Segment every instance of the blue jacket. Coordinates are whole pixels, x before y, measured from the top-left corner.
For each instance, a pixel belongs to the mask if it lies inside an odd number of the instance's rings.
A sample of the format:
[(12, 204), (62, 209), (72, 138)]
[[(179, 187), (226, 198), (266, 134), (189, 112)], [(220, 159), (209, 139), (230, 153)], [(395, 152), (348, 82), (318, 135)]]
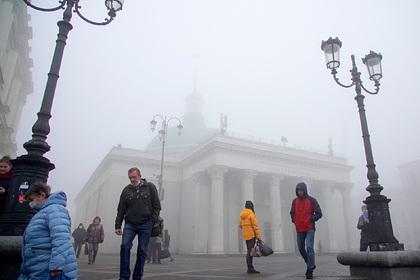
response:
[(28, 225), (23, 236), (22, 258), (21, 273), (18, 280), (48, 280), (50, 276), (50, 271), (59, 270), (69, 279), (77, 279), (77, 266), (75, 254), (71, 242), (71, 222), (69, 214), (66, 208), (67, 200), (66, 196), (64, 192), (58, 192), (52, 194), (40, 205), (36, 207), (39, 211), (33, 216)]

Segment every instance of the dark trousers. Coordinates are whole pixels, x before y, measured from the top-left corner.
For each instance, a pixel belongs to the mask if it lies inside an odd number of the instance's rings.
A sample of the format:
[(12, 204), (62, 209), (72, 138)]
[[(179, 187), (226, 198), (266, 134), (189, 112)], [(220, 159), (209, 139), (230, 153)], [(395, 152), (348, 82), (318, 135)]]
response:
[(154, 242), (151, 246), (152, 256), (152, 262), (155, 263), (160, 263), (161, 249), (161, 243)]
[(133, 273), (133, 280), (141, 280), (143, 274), (144, 266), (147, 255), (147, 249), (153, 225), (151, 220), (139, 225), (134, 225), (126, 223), (123, 232), (121, 248), (120, 253), (120, 280), (129, 280), (131, 274), (130, 267), (130, 253), (132, 246), (133, 241), (136, 235), (138, 236), (137, 257), (135, 267)]
[(367, 251), (367, 250), (369, 246), (369, 238), (367, 236), (361, 235), (360, 244), (360, 251)]
[(82, 242), (77, 242), (75, 241), (74, 245), (74, 249), (76, 254), (76, 258), (79, 258), (80, 253), (84, 243)]
[(254, 237), (253, 239), (247, 240), (246, 241), (247, 250), (246, 261), (248, 269), (253, 268), (253, 258), (250, 254), (252, 248), (254, 247), (256, 240)]
[(89, 242), (88, 245), (88, 262), (90, 263), (94, 263), (97, 255), (99, 244), (100, 243), (93, 243)]

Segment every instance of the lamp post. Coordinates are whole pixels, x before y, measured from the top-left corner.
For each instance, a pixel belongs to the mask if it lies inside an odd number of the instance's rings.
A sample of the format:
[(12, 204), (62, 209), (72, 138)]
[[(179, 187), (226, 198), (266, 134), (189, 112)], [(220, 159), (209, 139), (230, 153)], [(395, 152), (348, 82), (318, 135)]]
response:
[(351, 55), (352, 65), (352, 69), (350, 70), (352, 82), (348, 85), (341, 83), (337, 77), (337, 69), (340, 65), (340, 49), (343, 43), (337, 38), (334, 39), (330, 37), (327, 41), (322, 41), (321, 48), (325, 54), (327, 68), (330, 69), (336, 83), (342, 87), (346, 88), (355, 87), (356, 96), (355, 97), (358, 107), (365, 153), (367, 164), (367, 176), (369, 184), (366, 189), (370, 194), (363, 203), (367, 204), (369, 212), (369, 223), (370, 239), (369, 246), (371, 251), (393, 251), (404, 250), (404, 246), (394, 237), (389, 208), (390, 199), (380, 193), (384, 189), (379, 183), (379, 178), (374, 161), (364, 104), (364, 97), (362, 90), (367, 93), (375, 95), (379, 92), (380, 83), (379, 82), (382, 77), (382, 65), (381, 67), (382, 54), (371, 51), (361, 61), (367, 66), (370, 80), (374, 82), (375, 90), (371, 91), (364, 86), (357, 68), (354, 55)]
[(178, 123), (177, 127), (178, 129), (178, 134), (181, 134), (183, 127), (181, 120), (177, 117), (175, 117), (167, 118), (167, 116), (163, 116), (159, 114), (156, 114), (150, 122), (151, 126), (151, 130), (152, 132), (156, 129), (157, 121), (156, 119), (160, 119), (162, 122), (161, 121), (161, 126), (158, 132), (162, 143), (161, 158), (160, 169), (160, 173), (158, 176), (158, 186), (159, 200), (163, 200), (164, 197), (163, 182), (164, 156), (165, 146), (168, 130), (168, 126), (171, 121), (177, 121)]
[(70, 31), (73, 27), (70, 22), (74, 13), (87, 22), (94, 25), (107, 25), (115, 18), (116, 12), (121, 10), (124, 0), (105, 0), (104, 2), (108, 12), (108, 17), (102, 22), (93, 21), (85, 17), (81, 12), (80, 0), (63, 0), (57, 1), (59, 5), (52, 8), (44, 8), (34, 5), (31, 0), (23, 0), (26, 5), (39, 11), (48, 12), (63, 10), (63, 19), (58, 22), (59, 31), (57, 37), (55, 49), (46, 85), (40, 110), (36, 121), (32, 128), (32, 138), (23, 145), (28, 153), (13, 160), (13, 176), (10, 185), (4, 213), (0, 218), (0, 270), (2, 271), (0, 279), (16, 279), (19, 272), (20, 259), (21, 237), (33, 213), (22, 199), (23, 194), (32, 183), (36, 181), (47, 181), (49, 172), (56, 167), (43, 155), (51, 149), (46, 140), (50, 131), (49, 120), (51, 117), (51, 111), (65, 45)]

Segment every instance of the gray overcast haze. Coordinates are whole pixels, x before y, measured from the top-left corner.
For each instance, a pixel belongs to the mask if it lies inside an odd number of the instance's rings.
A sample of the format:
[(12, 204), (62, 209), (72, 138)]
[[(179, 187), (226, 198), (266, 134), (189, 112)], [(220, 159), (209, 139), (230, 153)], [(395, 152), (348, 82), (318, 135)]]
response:
[[(124, 147), (143, 149), (156, 134), (151, 132), (149, 122), (155, 113), (182, 116), (184, 112), (184, 98), (193, 90), (194, 72), (194, 55), (198, 53), (198, 90), (205, 100), (204, 112), (207, 125), (219, 128), (219, 113), (227, 114), (229, 119), (228, 131), (270, 139), (288, 138), (289, 146), (303, 147), (327, 152), (330, 136), (336, 153), (345, 157), (354, 168), (352, 175), (356, 197), (368, 196), (364, 189), (367, 185), (365, 162), (359, 119), (353, 89), (344, 89), (336, 85), (325, 65), (324, 56), (320, 48), (321, 41), (337, 36), (342, 40), (341, 63), (338, 76), (343, 83), (350, 81), (350, 55), (355, 54), (365, 87), (373, 88), (361, 59), (371, 50), (381, 52), (384, 76), (381, 82), (381, 92), (375, 96), (366, 96), (365, 102), (375, 160), (384, 192), (402, 186), (396, 166), (420, 158), (420, 93), (417, 85), (420, 76), (419, 59), (420, 0), (393, 1), (389, 0), (318, 1), (242, 0), (127, 0), (113, 23), (105, 27), (90, 26), (75, 15), (72, 21), (74, 28), (70, 33), (65, 51), (52, 111), (51, 130), (47, 141), (52, 147), (47, 156), (57, 167), (50, 174), (50, 183), (54, 189), (63, 189), (72, 200), (81, 189), (102, 159), (112, 147), (120, 144)], [(56, 23), (62, 16), (62, 12), (46, 13), (30, 10), (33, 39), (29, 42), (32, 48), (34, 92), (28, 98), (24, 108), (18, 135), (19, 154), (25, 153), (21, 145), (31, 137), (31, 129), (40, 106), (58, 30)], [(106, 13), (103, 1), (79, 0), (85, 15), (96, 20), (104, 20)], [(54, 1), (33, 1), (38, 4), (57, 3)]]

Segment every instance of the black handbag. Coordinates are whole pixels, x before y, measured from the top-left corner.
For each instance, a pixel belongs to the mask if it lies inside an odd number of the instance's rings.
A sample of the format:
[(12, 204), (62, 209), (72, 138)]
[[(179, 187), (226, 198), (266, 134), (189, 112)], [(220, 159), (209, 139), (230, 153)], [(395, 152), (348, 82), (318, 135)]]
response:
[(272, 254), (273, 254), (273, 250), (268, 246), (261, 240), (259, 240), (257, 241), (259, 249), (263, 257), (264, 256), (268, 256)]
[(88, 255), (89, 253), (88, 247), (88, 243), (86, 242), (84, 246), (84, 255)]

